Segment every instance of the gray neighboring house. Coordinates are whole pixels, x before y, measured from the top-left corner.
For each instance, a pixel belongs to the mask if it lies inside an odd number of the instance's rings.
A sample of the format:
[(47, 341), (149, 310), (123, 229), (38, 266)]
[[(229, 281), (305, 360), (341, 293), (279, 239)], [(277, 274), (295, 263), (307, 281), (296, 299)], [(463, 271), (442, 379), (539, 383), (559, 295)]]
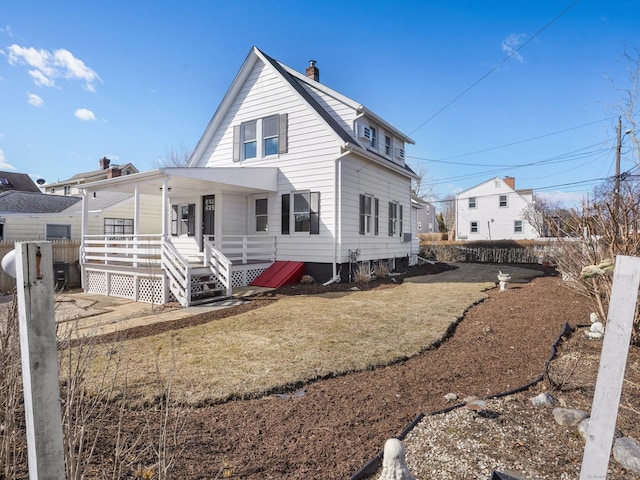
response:
[(27, 174), (14, 172), (0, 171), (0, 192), (20, 191), (27, 192), (40, 193), (40, 189)]
[(434, 205), (419, 197), (412, 195), (412, 202), (416, 208), (417, 222), (417, 233), (435, 233), (439, 232), (439, 229), (436, 216), (436, 209)]
[[(0, 193), (0, 240), (7, 241), (42, 240), (80, 240), (82, 229), (82, 196), (67, 196), (30, 192), (11, 191)], [(117, 192), (101, 192), (98, 196), (87, 199), (89, 206), (87, 217), (88, 232), (98, 235), (113, 234), (129, 234), (133, 232), (133, 200), (130, 195)]]

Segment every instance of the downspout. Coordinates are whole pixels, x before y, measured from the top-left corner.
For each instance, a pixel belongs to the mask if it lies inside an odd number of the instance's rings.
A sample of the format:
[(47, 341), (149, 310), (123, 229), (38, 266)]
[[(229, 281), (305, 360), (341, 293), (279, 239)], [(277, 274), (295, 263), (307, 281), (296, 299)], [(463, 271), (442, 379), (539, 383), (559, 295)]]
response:
[(343, 158), (351, 153), (351, 145), (347, 142), (343, 147), (347, 150), (334, 159), (334, 165), (334, 237), (333, 241), (334, 259), (332, 267), (332, 278), (323, 284), (325, 286), (339, 282), (341, 278), (337, 273), (338, 253), (338, 231), (341, 235), (341, 231), (339, 223), (341, 198), (342, 197), (341, 192), (341, 160)]

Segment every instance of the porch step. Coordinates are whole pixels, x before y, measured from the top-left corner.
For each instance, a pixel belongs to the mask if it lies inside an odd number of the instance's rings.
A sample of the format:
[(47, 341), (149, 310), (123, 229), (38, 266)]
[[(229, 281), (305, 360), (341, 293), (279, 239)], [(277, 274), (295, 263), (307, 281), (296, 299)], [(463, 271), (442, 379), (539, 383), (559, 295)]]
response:
[(263, 287), (278, 288), (282, 286), (297, 283), (304, 274), (305, 269), (304, 262), (282, 261), (277, 261), (272, 265), (253, 281), (250, 285)]

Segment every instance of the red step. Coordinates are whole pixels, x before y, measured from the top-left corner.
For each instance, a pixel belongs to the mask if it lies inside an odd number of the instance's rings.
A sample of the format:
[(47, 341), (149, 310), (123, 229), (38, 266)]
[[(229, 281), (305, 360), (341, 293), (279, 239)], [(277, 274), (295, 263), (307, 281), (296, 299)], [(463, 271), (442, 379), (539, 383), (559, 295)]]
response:
[(297, 283), (304, 274), (304, 262), (282, 261), (277, 261), (266, 270), (249, 285), (253, 286), (257, 286), (273, 288), (278, 288), (282, 286)]

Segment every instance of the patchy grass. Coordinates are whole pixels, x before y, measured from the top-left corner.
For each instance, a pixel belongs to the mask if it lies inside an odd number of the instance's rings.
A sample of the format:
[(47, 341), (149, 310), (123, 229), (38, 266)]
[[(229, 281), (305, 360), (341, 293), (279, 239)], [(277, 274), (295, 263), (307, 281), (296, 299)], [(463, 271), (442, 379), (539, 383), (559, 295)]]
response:
[[(415, 355), (441, 338), (468, 306), (484, 298), (482, 290), (494, 285), (457, 284), (454, 293), (448, 284), (408, 284), (379, 291), (305, 297), (289, 297), (263, 308), (195, 327), (119, 344), (119, 354), (131, 367), (128, 373), (128, 397), (151, 400), (158, 394), (155, 380), (159, 371), (165, 375), (173, 368), (174, 387), (184, 390), (192, 403), (213, 402), (235, 397), (246, 398), (299, 382), (345, 372), (370, 368)], [(102, 372), (104, 367), (98, 361), (94, 367), (96, 372)], [(107, 359), (107, 354), (97, 357)]]
[(487, 297), (484, 291), (495, 286), (495, 280), (462, 281), (440, 274), (429, 277), (429, 283), (407, 282), (397, 286), (370, 291), (287, 297), (265, 307), (205, 324), (108, 346), (92, 367), (97, 381), (115, 347), (121, 359), (133, 368), (128, 369), (126, 377), (127, 396), (139, 402), (152, 402), (159, 394), (155, 378), (171, 374), (174, 388), (183, 392), (187, 401), (193, 404), (214, 403), (233, 398), (250, 398), (300, 384), (310, 380), (375, 367), (413, 356), (438, 342), (471, 305)]

